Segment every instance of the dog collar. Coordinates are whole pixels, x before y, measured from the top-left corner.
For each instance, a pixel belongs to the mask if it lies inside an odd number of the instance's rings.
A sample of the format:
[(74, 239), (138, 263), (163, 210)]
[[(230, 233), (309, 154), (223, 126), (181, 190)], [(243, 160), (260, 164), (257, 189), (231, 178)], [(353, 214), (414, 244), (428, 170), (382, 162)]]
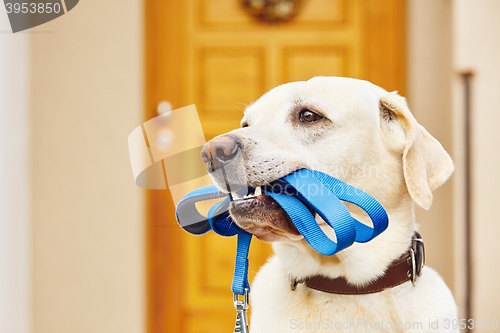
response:
[(345, 278), (339, 277), (334, 279), (320, 275), (311, 276), (300, 280), (294, 278), (290, 278), (290, 287), (292, 291), (296, 289), (298, 284), (303, 284), (309, 288), (324, 292), (333, 294), (356, 295), (376, 293), (402, 284), (410, 280), (415, 286), (417, 277), (421, 276), (423, 268), (425, 264), (425, 254), (424, 243), (419, 233), (415, 232), (409, 250), (403, 254), (400, 258), (391, 263), (383, 275), (370, 283), (366, 285), (360, 286), (349, 284)]

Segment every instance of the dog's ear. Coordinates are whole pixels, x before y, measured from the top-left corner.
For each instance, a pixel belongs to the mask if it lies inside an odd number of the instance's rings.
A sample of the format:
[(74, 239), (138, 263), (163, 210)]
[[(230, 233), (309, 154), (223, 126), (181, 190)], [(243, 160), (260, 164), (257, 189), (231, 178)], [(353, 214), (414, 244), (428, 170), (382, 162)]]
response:
[(433, 201), (432, 191), (438, 187), (446, 181), (452, 173), (454, 168), (452, 159), (439, 142), (427, 132), (425, 128), (419, 124), (417, 122), (411, 113), (404, 98), (393, 92), (382, 97), (380, 101), (380, 112), (385, 121), (397, 121), (404, 130), (406, 134), (406, 144), (402, 156), (403, 169), (405, 182), (409, 193), (414, 201), (425, 209), (429, 209)]

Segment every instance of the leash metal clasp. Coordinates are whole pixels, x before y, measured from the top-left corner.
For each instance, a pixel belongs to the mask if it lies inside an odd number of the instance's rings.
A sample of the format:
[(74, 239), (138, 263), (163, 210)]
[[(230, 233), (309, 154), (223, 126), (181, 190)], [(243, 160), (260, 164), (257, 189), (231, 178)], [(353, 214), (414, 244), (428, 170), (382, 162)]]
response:
[(234, 333), (248, 333), (249, 331), (248, 325), (247, 310), (249, 305), (248, 298), (249, 293), (247, 288), (246, 287), (244, 293), (242, 301), (238, 294), (234, 294), (234, 305), (236, 309), (237, 315), (235, 324)]

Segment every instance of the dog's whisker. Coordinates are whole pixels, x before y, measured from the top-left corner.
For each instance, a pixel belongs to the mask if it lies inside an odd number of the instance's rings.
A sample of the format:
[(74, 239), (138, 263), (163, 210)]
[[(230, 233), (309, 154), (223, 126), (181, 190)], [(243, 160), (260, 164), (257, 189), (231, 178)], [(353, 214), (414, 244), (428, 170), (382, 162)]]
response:
[(238, 103), (238, 107), (239, 111), (242, 111), (240, 112), (244, 113), (245, 109), (248, 108), (249, 104), (243, 103)]

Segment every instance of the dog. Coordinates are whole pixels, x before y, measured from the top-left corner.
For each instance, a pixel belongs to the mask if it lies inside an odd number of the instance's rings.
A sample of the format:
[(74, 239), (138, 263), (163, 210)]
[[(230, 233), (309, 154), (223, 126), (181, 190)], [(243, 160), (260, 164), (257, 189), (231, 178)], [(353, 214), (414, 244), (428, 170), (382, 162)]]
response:
[[(428, 210), (432, 202), (432, 191), (446, 181), (453, 171), (453, 162), (442, 146), (413, 117), (404, 98), (394, 92), (389, 92), (367, 81), (341, 77), (315, 77), (307, 81), (287, 83), (274, 88), (246, 108), (240, 128), (212, 139), (202, 149), (202, 158), (219, 190), (236, 193), (235, 188), (246, 186), (256, 189), (254, 193), (244, 198), (235, 197), (229, 208), (230, 216), (238, 226), (264, 241), (272, 243), (274, 254), (258, 272), (252, 284), (250, 329), (252, 333), (305, 332), (418, 332), (455, 331), (450, 323), (458, 318), (457, 307), (451, 292), (439, 275), (431, 268), (423, 267), (417, 278), (414, 268), (410, 279), (398, 285), (377, 292), (353, 294), (332, 293), (312, 288), (302, 282), (312, 276), (346, 281), (347, 287), (362, 290), (384, 275), (390, 266), (410, 250), (418, 227), (415, 220), (414, 203)], [(325, 256), (315, 252), (298, 232), (282, 208), (260, 189), (276, 180), (300, 168), (318, 170), (365, 191), (379, 201), (387, 211), (390, 223), (387, 229), (368, 243), (356, 243), (332, 256)], [(369, 217), (357, 207), (346, 203), (351, 215), (370, 226)], [(320, 217), (315, 218), (324, 232), (335, 240), (333, 232)], [(213, 172), (224, 167), (225, 173)]]

